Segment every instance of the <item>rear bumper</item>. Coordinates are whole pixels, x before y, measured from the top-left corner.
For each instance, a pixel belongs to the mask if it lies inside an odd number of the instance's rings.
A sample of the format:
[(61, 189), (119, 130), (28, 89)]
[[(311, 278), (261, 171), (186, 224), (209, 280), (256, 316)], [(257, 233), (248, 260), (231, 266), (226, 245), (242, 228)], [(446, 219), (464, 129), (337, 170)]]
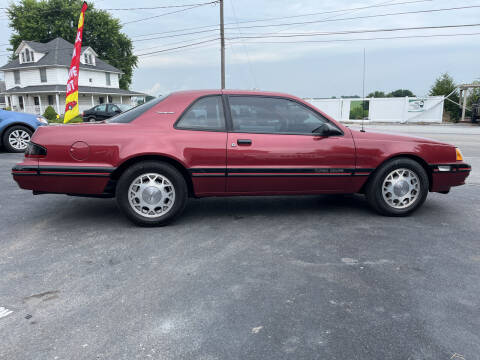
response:
[(22, 189), (31, 190), (35, 193), (57, 193), (68, 194), (91, 195), (99, 195), (103, 194), (110, 179), (110, 175), (116, 168), (92, 167), (60, 167), (40, 166), (33, 164), (22, 163), (17, 165), (12, 168), (12, 174), (13, 178)]
[(471, 171), (471, 165), (461, 162), (445, 164), (439, 164), (431, 165), (432, 173), (432, 177), (431, 192), (446, 192), (452, 187), (457, 186), (464, 185), (466, 179), (469, 175)]

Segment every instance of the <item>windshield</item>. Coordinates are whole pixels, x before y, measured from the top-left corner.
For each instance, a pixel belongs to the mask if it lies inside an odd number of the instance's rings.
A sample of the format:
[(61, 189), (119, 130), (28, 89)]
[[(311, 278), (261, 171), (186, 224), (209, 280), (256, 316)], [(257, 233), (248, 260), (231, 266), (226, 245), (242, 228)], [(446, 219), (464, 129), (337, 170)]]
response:
[(109, 123), (127, 123), (131, 122), (148, 110), (162, 101), (167, 97), (165, 96), (151, 100), (143, 104), (132, 108), (115, 116), (112, 117), (105, 122)]

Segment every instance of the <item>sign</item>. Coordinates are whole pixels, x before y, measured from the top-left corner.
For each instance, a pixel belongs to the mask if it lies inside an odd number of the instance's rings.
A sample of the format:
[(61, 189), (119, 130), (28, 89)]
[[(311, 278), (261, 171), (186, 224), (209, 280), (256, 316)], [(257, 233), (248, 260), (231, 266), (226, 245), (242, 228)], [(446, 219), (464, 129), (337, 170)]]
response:
[(425, 111), (425, 103), (426, 99), (418, 98), (416, 99), (409, 99), (408, 110), (408, 112), (421, 112)]
[(83, 33), (84, 15), (88, 6), (85, 1), (82, 6), (81, 13), (79, 19), (77, 33), (75, 41), (71, 63), (67, 83), (65, 112), (64, 119), (64, 123), (68, 122), (79, 115), (78, 96), (78, 83), (80, 59)]

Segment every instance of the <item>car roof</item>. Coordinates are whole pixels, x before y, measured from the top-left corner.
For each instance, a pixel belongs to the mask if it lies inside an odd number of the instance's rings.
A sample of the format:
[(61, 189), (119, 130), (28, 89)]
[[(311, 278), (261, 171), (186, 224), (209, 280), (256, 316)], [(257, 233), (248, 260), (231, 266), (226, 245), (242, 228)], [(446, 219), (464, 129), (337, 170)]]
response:
[(218, 89), (201, 89), (197, 90), (188, 90), (172, 92), (170, 95), (181, 94), (185, 95), (200, 96), (217, 94), (236, 95), (246, 95), (275, 96), (295, 98), (295, 96), (286, 93), (266, 91), (252, 90), (246, 90), (226, 89), (222, 90)]

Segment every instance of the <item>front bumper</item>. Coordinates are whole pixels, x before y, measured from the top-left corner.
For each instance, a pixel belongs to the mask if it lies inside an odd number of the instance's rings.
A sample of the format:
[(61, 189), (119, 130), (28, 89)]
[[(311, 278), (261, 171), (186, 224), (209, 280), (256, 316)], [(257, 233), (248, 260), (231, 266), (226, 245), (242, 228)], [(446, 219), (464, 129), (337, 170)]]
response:
[(430, 165), (432, 172), (432, 182), (430, 191), (435, 192), (448, 192), (451, 187), (457, 186), (464, 185), (466, 179), (469, 175), (471, 171), (471, 165), (461, 162), (457, 162), (455, 163)]

